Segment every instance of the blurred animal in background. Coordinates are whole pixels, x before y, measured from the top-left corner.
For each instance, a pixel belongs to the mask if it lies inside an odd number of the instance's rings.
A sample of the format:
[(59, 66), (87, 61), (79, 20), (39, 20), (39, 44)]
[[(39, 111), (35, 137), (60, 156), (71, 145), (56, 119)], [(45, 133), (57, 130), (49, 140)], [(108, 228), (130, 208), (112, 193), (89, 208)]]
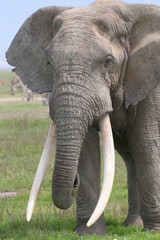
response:
[[(14, 95), (15, 95), (16, 91), (19, 89), (21, 93), (22, 102), (23, 101), (24, 101), (26, 96), (27, 100), (28, 101), (33, 100), (34, 96), (33, 92), (26, 87), (23, 83), (18, 75), (14, 73), (14, 74), (11, 80), (11, 94)], [(11, 71), (14, 72), (14, 70)]]
[(49, 92), (45, 93), (42, 93), (42, 101), (43, 105), (47, 105), (45, 106), (49, 105), (49, 101), (51, 93)]
[(0, 87), (2, 87), (2, 85), (5, 85), (5, 81), (2, 79), (0, 79)]
[(0, 79), (0, 88), (5, 85), (5, 81), (2, 79)]
[[(22, 98), (22, 101), (24, 101), (26, 97), (27, 101), (34, 100), (34, 99), (38, 100), (37, 95), (38, 94), (34, 92), (27, 88), (23, 83), (18, 75), (14, 73), (14, 74), (11, 80), (11, 94), (14, 95), (15, 95), (15, 94), (17, 90), (18, 89), (19, 89), (22, 95), (21, 94)], [(50, 94), (49, 92), (45, 93), (42, 93), (42, 104), (46, 106), (50, 105), (49, 104)], [(1, 83), (0, 81), (0, 85), (1, 87)], [(14, 72), (14, 70), (11, 71)], [(36, 99), (35, 97), (36, 95)], [(3, 82), (2, 83), (3, 85)]]

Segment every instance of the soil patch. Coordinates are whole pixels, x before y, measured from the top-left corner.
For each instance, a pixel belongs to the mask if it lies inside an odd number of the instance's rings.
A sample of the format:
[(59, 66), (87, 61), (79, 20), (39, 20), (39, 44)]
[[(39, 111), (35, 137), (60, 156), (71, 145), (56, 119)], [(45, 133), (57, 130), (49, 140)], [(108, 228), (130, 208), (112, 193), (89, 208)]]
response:
[(2, 198), (11, 197), (16, 195), (20, 193), (18, 192), (0, 192), (0, 198)]
[[(18, 98), (14, 97), (15, 98), (0, 98), (0, 102), (3, 102), (1, 103), (6, 102), (18, 102), (22, 101), (23, 103), (22, 98)], [(42, 98), (36, 98), (35, 102), (36, 101), (42, 101)], [(24, 102), (25, 102), (25, 101), (24, 100)]]

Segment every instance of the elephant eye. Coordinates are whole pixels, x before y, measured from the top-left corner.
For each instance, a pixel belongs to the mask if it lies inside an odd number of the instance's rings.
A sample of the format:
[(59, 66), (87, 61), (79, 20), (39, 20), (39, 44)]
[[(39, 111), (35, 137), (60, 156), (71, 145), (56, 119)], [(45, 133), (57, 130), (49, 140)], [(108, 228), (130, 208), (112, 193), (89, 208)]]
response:
[(104, 63), (104, 67), (107, 68), (111, 68), (115, 62), (114, 58), (112, 58), (114, 57), (110, 55), (105, 59)]

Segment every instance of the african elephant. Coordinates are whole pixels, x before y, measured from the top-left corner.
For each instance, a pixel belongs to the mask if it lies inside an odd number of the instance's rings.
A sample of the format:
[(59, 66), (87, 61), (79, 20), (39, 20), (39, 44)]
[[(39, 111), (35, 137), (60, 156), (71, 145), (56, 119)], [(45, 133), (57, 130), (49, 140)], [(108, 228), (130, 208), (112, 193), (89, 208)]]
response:
[[(160, 123), (160, 88), (159, 84), (160, 74), (160, 7), (152, 5), (138, 4), (128, 4), (119, 0), (98, 0), (89, 6), (76, 8), (68, 7), (48, 7), (38, 10), (26, 20), (15, 37), (6, 55), (9, 64), (15, 66), (15, 70), (25, 84), (32, 90), (40, 93), (52, 91), (49, 105), (50, 116), (53, 121), (46, 142), (36, 177), (32, 188), (27, 215), (27, 219), (30, 220), (39, 189), (47, 168), (47, 162), (52, 156), (52, 151), (56, 144), (56, 154), (52, 186), (52, 196), (54, 204), (61, 209), (68, 209), (76, 197), (77, 207), (77, 222), (75, 230), (78, 234), (105, 234), (106, 232), (103, 212), (111, 191), (114, 173), (113, 138), (115, 147), (124, 160), (127, 168), (129, 205), (128, 215), (123, 225), (140, 224), (143, 219), (144, 229), (160, 230), (160, 139), (159, 135)], [(102, 189), (100, 194), (100, 164), (99, 129), (101, 133), (105, 163), (104, 179)], [(39, 171), (41, 167), (45, 170), (39, 178)], [(55, 144), (55, 128), (56, 130), (56, 142)]]

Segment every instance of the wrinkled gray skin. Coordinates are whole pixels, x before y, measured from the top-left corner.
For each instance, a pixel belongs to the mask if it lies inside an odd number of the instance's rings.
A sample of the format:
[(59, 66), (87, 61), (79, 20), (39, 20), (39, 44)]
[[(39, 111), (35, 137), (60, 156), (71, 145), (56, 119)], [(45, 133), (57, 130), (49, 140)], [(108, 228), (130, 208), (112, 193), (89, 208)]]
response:
[(56, 124), (57, 140), (55, 165), (53, 175), (53, 183), (52, 194), (54, 203), (58, 208), (65, 209), (70, 207), (77, 192), (77, 223), (75, 231), (81, 234), (106, 234), (104, 215), (91, 227), (87, 229), (86, 224), (96, 205), (100, 189), (100, 159), (98, 126), (97, 122), (105, 113), (109, 112), (113, 131), (115, 147), (124, 160), (127, 168), (128, 176), (129, 210), (128, 215), (124, 223), (125, 225), (136, 224), (141, 224), (143, 219), (144, 228), (160, 231), (160, 160), (159, 156), (160, 142), (159, 134), (160, 124), (160, 88), (159, 84), (160, 76), (160, 8), (152, 5), (129, 5), (118, 0), (99, 0), (87, 7), (72, 8), (58, 7), (50, 7), (39, 10), (26, 20), (13, 41), (6, 55), (9, 63), (16, 67), (15, 71), (30, 89), (41, 93), (48, 91), (52, 92), (50, 102), (50, 116)]

